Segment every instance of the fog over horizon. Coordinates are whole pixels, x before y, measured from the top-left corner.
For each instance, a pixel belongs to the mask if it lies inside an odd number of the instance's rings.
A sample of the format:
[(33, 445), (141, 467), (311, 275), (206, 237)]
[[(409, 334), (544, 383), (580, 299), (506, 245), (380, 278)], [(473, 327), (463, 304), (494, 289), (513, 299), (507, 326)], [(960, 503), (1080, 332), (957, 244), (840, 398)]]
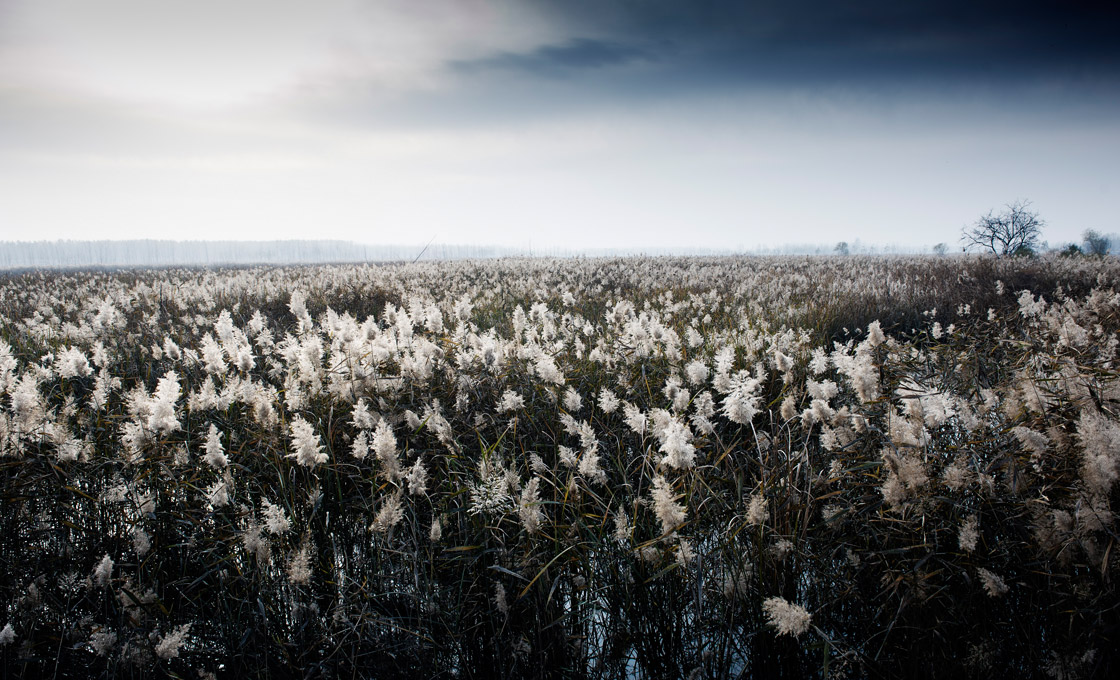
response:
[(740, 3), (710, 0), (435, 0), (422, 4), (400, 0), (256, 0), (173, 3), (136, 0), (0, 0), (0, 240), (337, 240), (376, 244), (467, 244), (536, 251), (604, 249), (751, 251), (798, 243), (857, 242), (920, 249), (942, 241), (958, 251), (961, 227), (1013, 200), (1029, 199), (1047, 223), (1042, 237), (1051, 244), (1079, 241), (1083, 231), (1116, 232), (1115, 200), (1120, 182), (1120, 7), (1104, 3), (1010, 2), (1002, 0), (895, 3), (878, 0), (845, 7), (817, 0)]

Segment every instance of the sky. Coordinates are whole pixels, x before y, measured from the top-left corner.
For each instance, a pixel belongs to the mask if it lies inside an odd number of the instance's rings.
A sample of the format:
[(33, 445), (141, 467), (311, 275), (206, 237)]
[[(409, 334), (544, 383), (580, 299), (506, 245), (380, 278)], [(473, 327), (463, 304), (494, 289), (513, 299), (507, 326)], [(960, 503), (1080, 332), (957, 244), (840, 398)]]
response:
[(532, 250), (621, 248), (737, 250), (844, 241), (919, 249), (943, 242), (958, 250), (962, 227), (1014, 200), (1029, 200), (1046, 223), (1042, 237), (1052, 244), (1078, 241), (1083, 231), (1120, 232), (1120, 5), (1114, 2), (1003, 0), (876, 0), (842, 3), (825, 0), (100, 0), (0, 0), (0, 240), (79, 239), (341, 239), (361, 242), (496, 245)]

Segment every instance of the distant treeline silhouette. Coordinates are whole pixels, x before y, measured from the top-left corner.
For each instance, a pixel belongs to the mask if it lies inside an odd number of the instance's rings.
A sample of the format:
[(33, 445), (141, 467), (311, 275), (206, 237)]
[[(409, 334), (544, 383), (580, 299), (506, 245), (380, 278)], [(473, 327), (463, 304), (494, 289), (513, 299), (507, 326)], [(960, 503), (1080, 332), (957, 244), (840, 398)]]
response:
[[(137, 239), (120, 240), (0, 241), (0, 269), (9, 270), (41, 268), (90, 268), (288, 264), (385, 262), (423, 260), (451, 260), (535, 256), (558, 257), (614, 257), (632, 255), (660, 256), (665, 255), (713, 256), (742, 254), (757, 255), (829, 255), (838, 253), (839, 246), (834, 244), (802, 243), (745, 248), (741, 245), (728, 249), (649, 247), (605, 248), (509, 247), (505, 246), (450, 244), (365, 244), (342, 240), (188, 241)], [(890, 255), (930, 252), (928, 248), (894, 245), (864, 244), (857, 239), (846, 246), (846, 252), (855, 255)], [(1113, 243), (1120, 243), (1120, 235), (1110, 234)]]
[(480, 258), (490, 258), (522, 254), (519, 250), (499, 247), (431, 244), (425, 249), (424, 245), (370, 245), (334, 240), (218, 241), (128, 240), (111, 241), (66, 241), (0, 242), (0, 268), (9, 269), (47, 267), (62, 268), (252, 264), (288, 264), (381, 261), (411, 261), (419, 257), (426, 260)]

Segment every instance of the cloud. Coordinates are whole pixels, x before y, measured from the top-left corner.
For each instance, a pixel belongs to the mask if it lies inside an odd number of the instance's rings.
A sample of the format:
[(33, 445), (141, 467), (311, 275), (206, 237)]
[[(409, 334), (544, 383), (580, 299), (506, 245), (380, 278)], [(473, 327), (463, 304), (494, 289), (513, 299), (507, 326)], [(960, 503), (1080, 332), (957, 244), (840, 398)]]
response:
[(615, 41), (609, 41), (587, 38), (574, 38), (563, 43), (542, 46), (526, 52), (500, 52), (494, 55), (477, 59), (452, 61), (450, 65), (452, 69), (465, 73), (472, 73), (496, 70), (518, 71), (538, 76), (554, 77), (571, 75), (576, 73), (622, 66), (632, 63), (655, 59), (654, 55), (647, 50)]
[(1060, 76), (1104, 78), (1116, 83), (1120, 64), (1120, 4), (1105, 2), (1062, 3), (1048, 0), (868, 0), (858, 3), (838, 3), (833, 0), (764, 0), (748, 3), (725, 0), (656, 0), (610, 3), (589, 0), (539, 0), (539, 4), (577, 30), (595, 30), (637, 44), (672, 44), (678, 52), (675, 69), (700, 75), (710, 85), (783, 81), (790, 86), (825, 81), (892, 81), (901, 83), (920, 78), (993, 82)]
[(532, 224), (535, 242), (595, 245), (694, 243), (717, 246), (758, 239), (891, 241), (900, 223), (914, 231), (904, 238), (949, 241), (962, 222), (1016, 195), (1033, 198), (1056, 227), (1112, 229), (1101, 222), (1116, 185), (1120, 46), (1110, 38), (1120, 27), (1111, 5), (994, 0), (835, 3), (822, 0), (460, 0), (324, 0), (311, 4), (295, 0), (206, 0), (172, 5), (141, 0), (0, 0), (0, 196), (0, 223), (47, 234), (143, 234), (154, 223), (191, 233), (302, 234), (310, 226), (350, 239), (376, 226), (387, 233), (456, 230), (458, 241), (518, 243)]
[(193, 0), (189, 2), (154, 2), (147, 0), (21, 0), (6, 10), (0, 0), (0, 82), (89, 94), (137, 104), (200, 110), (248, 106), (331, 77), (360, 77), (379, 89), (406, 92), (436, 84), (446, 61), (503, 50), (518, 51), (565, 37), (510, 0), (431, 0), (420, 4), (410, 0), (320, 0), (312, 4), (298, 0)]

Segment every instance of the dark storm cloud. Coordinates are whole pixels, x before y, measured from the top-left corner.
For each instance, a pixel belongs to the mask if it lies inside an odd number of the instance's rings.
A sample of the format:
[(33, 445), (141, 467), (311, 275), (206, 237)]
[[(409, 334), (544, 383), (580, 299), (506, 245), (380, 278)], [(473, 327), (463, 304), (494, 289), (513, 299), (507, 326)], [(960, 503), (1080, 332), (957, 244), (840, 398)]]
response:
[[(587, 34), (610, 35), (624, 44), (641, 45), (643, 58), (662, 61), (667, 74), (717, 80), (764, 81), (908, 80), (925, 78), (997, 81), (1060, 77), (1116, 79), (1120, 62), (1120, 2), (1064, 2), (1005, 0), (873, 0), (849, 4), (830, 0), (764, 0), (758, 3), (714, 0), (536, 0), (545, 12)], [(544, 55), (502, 55), (507, 62), (522, 58), (527, 64)]]
[(505, 125), (667, 105), (765, 106), (774, 101), (795, 110), (807, 95), (817, 104), (887, 112), (901, 108), (957, 120), (1008, 115), (1040, 125), (1056, 119), (1072, 123), (1114, 118), (1120, 101), (1120, 4), (1017, 2), (1001, 0), (869, 0), (852, 4), (831, 0), (767, 0), (748, 2), (709, 0), (520, 0), (549, 28), (531, 48), (513, 49), (499, 30), (462, 53), (449, 50), (438, 63), (447, 77), (439, 87), (418, 89), (403, 97), (387, 96), (382, 85), (355, 78), (324, 89), (326, 98), (296, 101), (295, 107), (347, 124), (450, 128)]
[(494, 70), (511, 70), (550, 77), (563, 76), (583, 71), (607, 68), (650, 59), (651, 55), (648, 51), (618, 42), (581, 38), (576, 38), (561, 44), (543, 46), (525, 53), (502, 52), (484, 59), (456, 61), (451, 64), (454, 69), (467, 73)]

